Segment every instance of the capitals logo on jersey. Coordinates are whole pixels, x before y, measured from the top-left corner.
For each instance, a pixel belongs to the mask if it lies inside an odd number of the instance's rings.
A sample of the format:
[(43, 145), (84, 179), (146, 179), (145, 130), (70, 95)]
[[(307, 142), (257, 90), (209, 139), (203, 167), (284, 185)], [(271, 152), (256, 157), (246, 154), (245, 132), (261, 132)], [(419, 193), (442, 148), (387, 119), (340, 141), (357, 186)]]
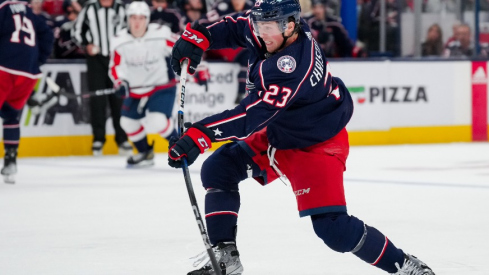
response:
[(281, 57), (280, 57), (277, 62), (277, 66), (279, 69), (281, 71), (285, 73), (291, 73), (295, 70), (296, 66), (296, 62), (294, 58), (292, 56), (286, 55)]

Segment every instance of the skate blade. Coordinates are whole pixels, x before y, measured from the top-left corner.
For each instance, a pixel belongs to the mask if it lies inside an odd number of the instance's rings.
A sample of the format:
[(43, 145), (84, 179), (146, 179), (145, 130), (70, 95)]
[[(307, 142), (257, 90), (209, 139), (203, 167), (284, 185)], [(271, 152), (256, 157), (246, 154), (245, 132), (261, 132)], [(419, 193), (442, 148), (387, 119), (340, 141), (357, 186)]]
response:
[(13, 175), (4, 175), (4, 183), (11, 184), (15, 184), (15, 176)]
[(154, 161), (152, 160), (146, 160), (136, 164), (127, 164), (127, 168), (135, 169), (149, 167), (154, 165)]
[(121, 156), (129, 156), (133, 154), (133, 150), (131, 149), (132, 150), (127, 150), (119, 148), (118, 150), (118, 154)]

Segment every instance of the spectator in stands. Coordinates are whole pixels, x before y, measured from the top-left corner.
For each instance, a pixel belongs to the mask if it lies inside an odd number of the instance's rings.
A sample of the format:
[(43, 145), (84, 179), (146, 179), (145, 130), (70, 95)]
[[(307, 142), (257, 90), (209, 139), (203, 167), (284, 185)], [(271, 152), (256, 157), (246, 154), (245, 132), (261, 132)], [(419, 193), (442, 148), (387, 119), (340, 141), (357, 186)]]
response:
[(50, 16), (55, 17), (63, 14), (63, 0), (43, 0), (42, 7), (42, 9), (50, 15)]
[(152, 0), (152, 4), (150, 20), (151, 23), (157, 23), (163, 25), (165, 25), (169, 27), (173, 33), (179, 33), (181, 32), (179, 24), (181, 19), (180, 11), (173, 9), (168, 8), (168, 0)]
[[(369, 54), (369, 55), (376, 54), (380, 52), (380, 37), (379, 33), (380, 29), (380, 0), (372, 0), (370, 1), (365, 1), (361, 7), (361, 9), (358, 27), (358, 39), (364, 43)], [(399, 13), (401, 9), (397, 0), (386, 0), (386, 53), (380, 53), (382, 55), (387, 55), (400, 56), (400, 45), (398, 37), (400, 33), (399, 22)]]
[(243, 11), (251, 9), (253, 7), (254, 3), (248, 0), (223, 0), (215, 3), (211, 11), (206, 14), (207, 18), (210, 22), (216, 22), (220, 20), (226, 16), (231, 16), (239, 12), (243, 12)]
[[(340, 0), (327, 0), (325, 1), (327, 14), (330, 16), (340, 16), (341, 2)], [(312, 0), (312, 4), (314, 1), (315, 0)]]
[(450, 42), (445, 48), (443, 56), (446, 57), (470, 57), (474, 54), (473, 48), (473, 44), (471, 38), (471, 29), (469, 25), (465, 24), (461, 24), (456, 27), (455, 36), (455, 40)]
[(310, 27), (313, 35), (323, 49), (327, 57), (351, 57), (354, 46), (353, 43), (349, 37), (347, 32), (339, 19), (327, 14), (327, 10), (326, 1), (322, 0), (312, 0), (312, 16), (305, 18), (306, 21)]
[(445, 48), (447, 47), (450, 42), (451, 44), (451, 42), (456, 40), (456, 34), (458, 26), (462, 23), (458, 22), (460, 21), (456, 21), (452, 26), (452, 34), (447, 40), (444, 45), (444, 49)]
[(191, 23), (197, 20), (204, 19), (201, 23), (204, 24), (207, 19), (205, 15), (205, 9), (202, 0), (184, 0), (183, 9), (183, 16), (180, 21), (180, 30), (184, 30), (187, 23)]
[(43, 5), (43, 1), (41, 0), (32, 0), (28, 3), (30, 3), (33, 13), (37, 15), (52, 29), (54, 29), (54, 22), (52, 19), (51, 15), (44, 11), (42, 5)]
[(434, 24), (429, 27), (425, 41), (422, 44), (422, 56), (441, 56), (443, 52), (444, 47), (443, 44), (442, 31), (441, 27), (437, 24)]
[(64, 0), (63, 5), (64, 15), (58, 16), (55, 20), (55, 25), (57, 26), (55, 32), (54, 57), (60, 59), (70, 58), (75, 59), (75, 58), (84, 59), (86, 54), (84, 50), (77, 45), (71, 38), (71, 30), (79, 12), (78, 8), (79, 4), (70, 0)]

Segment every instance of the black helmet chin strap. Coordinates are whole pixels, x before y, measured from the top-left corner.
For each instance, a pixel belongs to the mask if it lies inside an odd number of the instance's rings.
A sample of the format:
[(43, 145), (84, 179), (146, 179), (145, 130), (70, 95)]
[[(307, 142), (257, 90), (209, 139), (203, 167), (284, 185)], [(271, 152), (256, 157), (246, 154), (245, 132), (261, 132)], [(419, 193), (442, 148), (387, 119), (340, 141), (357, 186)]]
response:
[(274, 54), (281, 50), (285, 47), (286, 41), (296, 33), (298, 33), (299, 29), (299, 27), (297, 23), (295, 23), (295, 25), (294, 29), (290, 35), (289, 36), (285, 36), (285, 32), (281, 34), (284, 39), (280, 46), (275, 52), (274, 52), (270, 54)]

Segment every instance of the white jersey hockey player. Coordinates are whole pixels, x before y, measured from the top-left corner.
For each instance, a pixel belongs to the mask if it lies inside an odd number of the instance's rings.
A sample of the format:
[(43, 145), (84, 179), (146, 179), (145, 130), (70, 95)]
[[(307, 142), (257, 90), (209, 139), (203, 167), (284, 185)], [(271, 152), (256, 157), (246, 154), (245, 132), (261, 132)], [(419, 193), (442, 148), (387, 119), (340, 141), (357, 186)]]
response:
[(127, 161), (128, 166), (146, 166), (154, 164), (153, 144), (149, 145), (147, 139), (147, 133), (158, 133), (163, 137), (167, 139), (177, 134), (171, 116), (175, 100), (176, 90), (175, 76), (169, 64), (169, 57), (174, 43), (179, 36), (172, 33), (169, 27), (156, 24), (149, 24), (150, 10), (146, 3), (137, 1), (130, 4), (127, 10), (128, 28), (120, 31), (111, 41), (111, 56), (109, 70), (109, 74), (113, 81), (117, 93), (124, 98), (121, 114), (121, 126), (138, 151), (136, 155), (130, 156)]

